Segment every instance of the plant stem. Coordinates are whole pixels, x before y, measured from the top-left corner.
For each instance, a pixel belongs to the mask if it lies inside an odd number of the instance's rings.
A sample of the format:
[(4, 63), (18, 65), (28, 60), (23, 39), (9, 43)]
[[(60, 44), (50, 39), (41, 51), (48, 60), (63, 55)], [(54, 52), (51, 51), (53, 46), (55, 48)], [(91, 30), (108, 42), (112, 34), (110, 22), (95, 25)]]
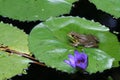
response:
[(33, 63), (43, 66), (45, 66), (45, 64), (41, 63), (36, 59), (30, 55), (26, 53), (24, 53), (14, 50), (11, 49), (7, 46), (0, 45), (0, 50), (8, 53), (11, 55), (14, 54), (16, 54), (29, 59), (33, 61)]

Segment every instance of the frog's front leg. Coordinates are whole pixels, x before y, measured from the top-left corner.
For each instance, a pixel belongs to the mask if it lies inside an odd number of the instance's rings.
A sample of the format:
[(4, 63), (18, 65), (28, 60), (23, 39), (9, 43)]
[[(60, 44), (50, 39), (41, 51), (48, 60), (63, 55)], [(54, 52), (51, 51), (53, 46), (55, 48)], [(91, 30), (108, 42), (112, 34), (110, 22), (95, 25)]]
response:
[(73, 41), (72, 46), (76, 47), (79, 46), (80, 42), (74, 42)]

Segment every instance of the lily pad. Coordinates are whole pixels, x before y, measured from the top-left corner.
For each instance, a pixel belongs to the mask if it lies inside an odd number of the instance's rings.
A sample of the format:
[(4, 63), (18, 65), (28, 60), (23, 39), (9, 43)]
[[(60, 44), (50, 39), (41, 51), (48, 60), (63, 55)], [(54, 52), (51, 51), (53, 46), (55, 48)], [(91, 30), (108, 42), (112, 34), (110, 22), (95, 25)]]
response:
[(5, 24), (1, 22), (0, 25), (0, 45), (4, 44), (3, 45), (3, 46), (7, 46), (11, 48), (10, 49), (18, 51), (24, 53), (28, 53), (29, 54), (30, 53), (28, 47), (28, 42), (27, 38), (28, 40), (28, 36), (29, 35), (25, 34), (26, 33), (21, 30), (17, 29), (17, 27), (15, 27), (9, 24)]
[(88, 0), (91, 2), (96, 5), (97, 8), (106, 12), (112, 15), (116, 18), (119, 18), (120, 16), (120, 0), (100, 0), (102, 1), (96, 0)]
[(72, 6), (72, 3), (78, 0), (18, 0), (20, 1), (16, 0), (11, 0), (13, 1), (7, 0), (0, 0), (0, 15), (11, 18), (22, 21), (30, 21), (41, 20), (45, 20), (50, 17), (53, 16), (58, 16), (60, 15), (69, 13)]
[[(68, 39), (68, 33), (72, 31), (75, 32), (82, 34), (90, 34), (96, 36), (99, 40), (100, 43), (98, 44), (99, 46), (98, 50), (95, 49), (87, 50), (89, 48), (85, 48), (86, 50), (86, 54), (88, 54), (90, 58), (88, 65), (88, 67), (87, 71), (90, 73), (94, 73), (98, 71), (100, 71), (100, 72), (106, 69), (108, 69), (112, 67), (113, 59), (114, 57), (116, 62), (120, 61), (120, 59), (118, 55), (120, 55), (120, 46), (116, 36), (111, 33), (110, 33), (108, 28), (99, 24), (100, 23), (95, 23), (94, 21), (90, 21), (83, 18), (75, 17), (62, 17), (60, 18), (51, 18), (49, 19), (45, 22), (41, 23), (34, 28), (31, 32), (29, 38), (29, 43), (30, 51), (35, 54), (35, 56), (39, 61), (43, 62), (48, 66), (65, 72), (72, 73), (76, 72), (76, 69), (74, 69), (70, 66), (64, 63), (64, 60), (68, 59), (68, 54), (73, 54), (75, 49), (79, 51), (81, 51), (81, 50), (78, 46), (78, 48), (73, 47)], [(95, 61), (101, 57), (97, 55), (101, 55), (100, 54), (106, 57), (101, 59), (104, 59), (102, 60), (98, 60), (97, 62)], [(112, 64), (108, 67), (105, 66), (109, 64)], [(96, 69), (97, 64), (101, 63), (100, 64)], [(95, 62), (96, 64), (94, 64)], [(94, 58), (95, 57), (97, 58)], [(94, 65), (96, 66), (93, 66)]]
[(0, 52), (0, 80), (6, 80), (18, 74), (23, 74), (21, 73), (26, 74), (25, 68), (26, 69), (27, 69), (29, 65), (27, 64), (32, 61), (29, 61), (31, 60), (22, 57), (14, 54), (15, 55), (7, 55), (9, 54), (1, 51)]
[(14, 75), (25, 73), (25, 72), (24, 68), (25, 69), (29, 66), (29, 62), (33, 62), (31, 60), (24, 58), (21, 56), (10, 52), (14, 52), (23, 53), (29, 54), (28, 45), (28, 40), (27, 42), (28, 37), (27, 34), (26, 34), (22, 31), (13, 26), (8, 24), (0, 23), (0, 80), (5, 80), (12, 77), (12, 76), (16, 76)]

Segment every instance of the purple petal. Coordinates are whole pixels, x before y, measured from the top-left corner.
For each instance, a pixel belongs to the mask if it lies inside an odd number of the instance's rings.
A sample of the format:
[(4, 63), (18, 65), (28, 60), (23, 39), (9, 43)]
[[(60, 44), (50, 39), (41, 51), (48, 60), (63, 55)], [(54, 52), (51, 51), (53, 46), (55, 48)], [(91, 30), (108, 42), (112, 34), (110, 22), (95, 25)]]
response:
[(64, 60), (64, 62), (70, 65), (71, 65), (69, 60)]
[(80, 59), (81, 57), (81, 53), (79, 53), (76, 49), (74, 52), (75, 59)]
[(75, 61), (76, 67), (78, 67), (82, 69), (86, 69), (88, 64), (87, 57), (88, 56), (84, 53), (80, 53), (77, 51), (75, 51)]
[(86, 55), (87, 56), (86, 54), (81, 54), (82, 57), (76, 61), (76, 66), (84, 70), (87, 68), (88, 62)]
[(81, 54), (81, 58), (85, 60), (84, 63), (87, 63), (88, 59), (88, 58), (87, 54), (83, 53)]
[(75, 62), (75, 57), (72, 55), (70, 54), (68, 55), (71, 66), (75, 68), (76, 67)]
[(87, 67), (87, 64), (85, 63), (80, 63), (82, 64), (78, 64), (77, 67), (83, 69), (84, 71)]
[(76, 49), (74, 52), (75, 56), (78, 56), (80, 54)]

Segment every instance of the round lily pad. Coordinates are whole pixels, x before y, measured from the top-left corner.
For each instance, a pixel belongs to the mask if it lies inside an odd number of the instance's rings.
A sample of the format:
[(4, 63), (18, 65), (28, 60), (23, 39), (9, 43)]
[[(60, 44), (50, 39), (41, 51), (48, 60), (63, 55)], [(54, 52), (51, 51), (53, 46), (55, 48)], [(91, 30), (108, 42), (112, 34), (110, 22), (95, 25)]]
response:
[[(120, 55), (120, 46), (116, 36), (109, 32), (109, 30), (107, 27), (100, 25), (100, 24), (93, 21), (90, 21), (83, 18), (75, 17), (62, 17), (60, 18), (51, 18), (49, 19), (45, 22), (43, 22), (36, 26), (31, 32), (29, 38), (29, 43), (30, 51), (35, 54), (35, 56), (39, 61), (43, 62), (48, 66), (65, 72), (72, 73), (76, 72), (76, 69), (73, 68), (65, 63), (64, 60), (68, 59), (68, 54), (74, 54), (74, 50), (83, 51), (85, 51), (86, 54), (88, 54), (88, 58), (89, 62), (86, 71), (90, 73), (94, 73), (98, 71), (102, 72), (102, 71), (106, 69), (110, 69), (112, 67), (114, 59), (117, 64), (119, 60), (120, 60), (118, 55)], [(98, 48), (86, 48), (80, 49), (82, 48), (72, 46), (70, 40), (69, 42), (68, 34), (72, 31), (81, 34), (90, 34), (96, 36), (99, 40)], [(112, 64), (110, 65), (108, 67), (108, 64)]]
[(14, 19), (22, 21), (30, 21), (41, 20), (45, 20), (50, 17), (53, 16), (58, 16), (60, 15), (69, 13), (72, 6), (72, 3), (78, 0), (21, 0), (17, 1), (19, 0), (15, 0), (9, 1), (11, 0), (0, 0), (0, 15)]

